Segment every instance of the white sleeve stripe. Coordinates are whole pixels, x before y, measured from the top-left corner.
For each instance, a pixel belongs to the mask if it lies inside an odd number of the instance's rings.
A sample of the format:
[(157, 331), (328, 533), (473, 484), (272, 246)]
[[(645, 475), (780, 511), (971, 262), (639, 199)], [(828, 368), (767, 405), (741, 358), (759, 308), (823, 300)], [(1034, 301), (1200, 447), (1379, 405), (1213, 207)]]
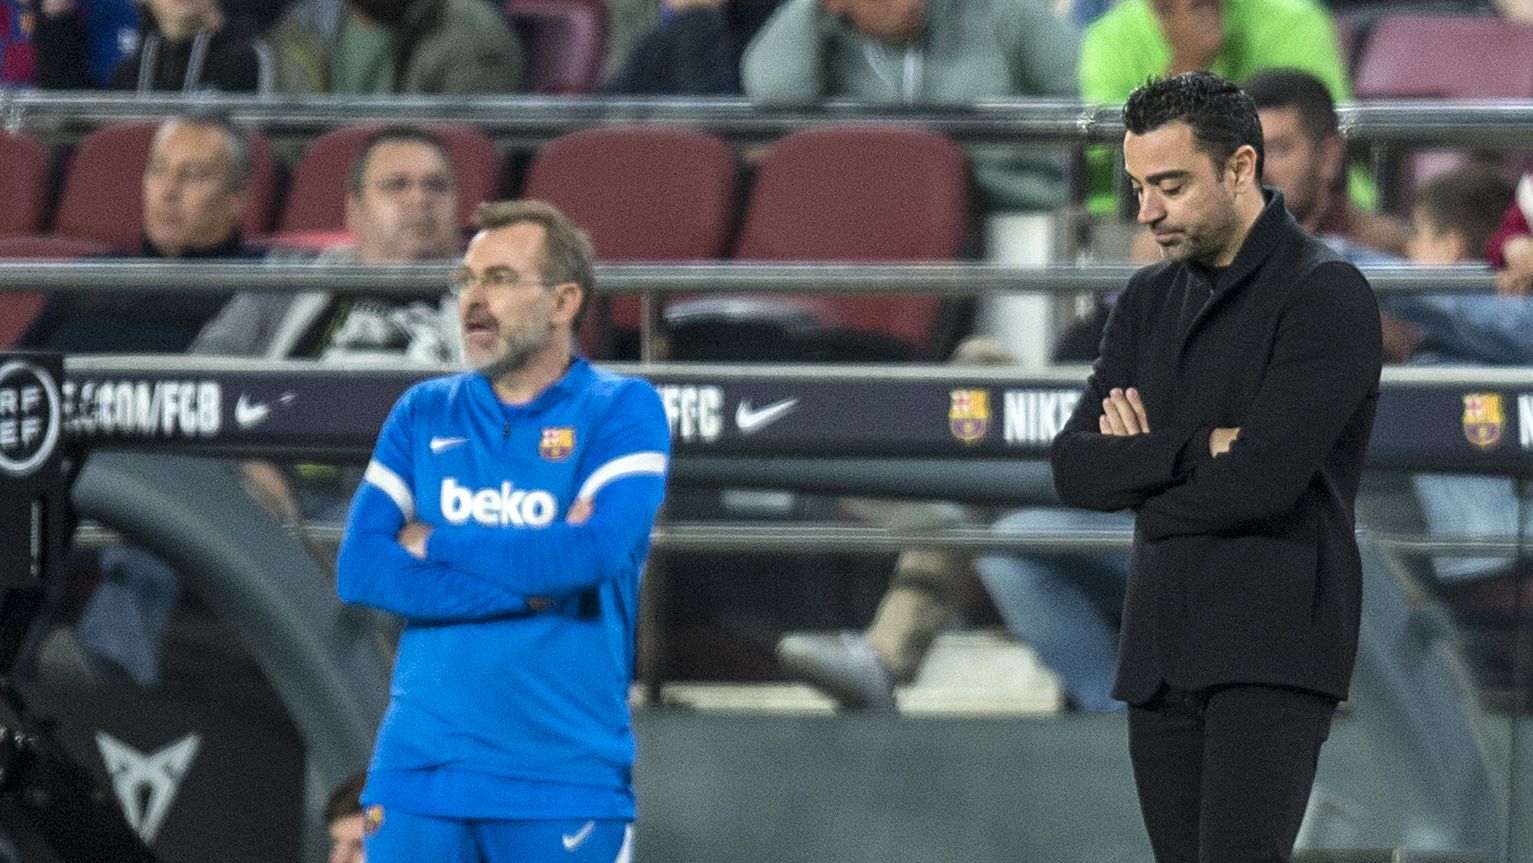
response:
[(399, 475), (376, 460), (371, 460), (368, 465), (364, 474), (364, 481), (371, 483), (391, 498), (406, 520), (414, 519), (415, 505), (410, 487)]
[(667, 458), (662, 452), (649, 451), (632, 454), (615, 459), (603, 465), (590, 475), (580, 488), (577, 499), (586, 500), (593, 498), (600, 489), (614, 480), (633, 475), (646, 474), (664, 476), (667, 465)]

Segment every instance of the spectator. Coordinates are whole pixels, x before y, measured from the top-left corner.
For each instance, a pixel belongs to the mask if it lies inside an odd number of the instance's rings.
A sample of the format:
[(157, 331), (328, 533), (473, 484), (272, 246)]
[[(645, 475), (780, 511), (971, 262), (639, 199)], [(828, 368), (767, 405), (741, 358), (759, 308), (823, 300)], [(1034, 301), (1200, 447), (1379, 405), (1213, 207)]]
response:
[[(1386, 343), (1387, 359), (1393, 362), (1464, 362), (1493, 365), (1533, 365), (1533, 305), (1526, 297), (1479, 294), (1392, 294), (1381, 297), (1381, 305), (1399, 333), (1394, 344)], [(1513, 184), (1491, 167), (1471, 163), (1433, 176), (1418, 189), (1413, 216), (1415, 233), (1409, 245), (1412, 263), (1437, 265), (1476, 262), (1496, 231), (1500, 213), (1513, 201)]]
[[(1206, 70), (1240, 83), (1261, 69), (1290, 68), (1305, 71), (1319, 79), (1337, 102), (1350, 98), (1349, 86), (1330, 14), (1314, 0), (1124, 0), (1090, 25), (1082, 34), (1079, 68), (1079, 92), (1083, 101), (1117, 105), (1148, 79), (1193, 70)], [(1118, 201), (1111, 181), (1113, 153), (1108, 147), (1090, 150), (1092, 213), (1104, 215), (1114, 212)]]
[(608, 94), (665, 95), (672, 94), (709, 95), (740, 94), (739, 66), (746, 46), (777, 6), (777, 0), (667, 0), (660, 22), (646, 32), (601, 90)]
[[(84, 22), (84, 63), (86, 76), (92, 87), (107, 87), (120, 62), (132, 52), (138, 44), (139, 8), (135, 0), (79, 0), (78, 11)], [(0, 83), (19, 85), (37, 85), (36, 39), (39, 23), (39, 8), (36, 0), (0, 0)]]
[[(210, 90), (267, 94), (273, 91), (275, 68), (270, 47), (242, 20), (227, 21), (216, 0), (146, 0), (136, 49), (128, 53), (111, 74), (109, 88), (141, 92), (168, 91), (188, 93)], [(41, 0), (36, 35), (38, 84), (46, 88), (86, 88), (94, 85), (91, 74), (93, 36), (89, 29), (94, 5), (82, 7), (74, 0)]]
[(324, 92), (362, 94), (472, 94), (513, 92), (522, 89), (525, 73), (524, 52), (503, 11), (483, 0), (298, 0), (270, 34), (279, 58), (279, 87), (285, 92)]
[(365, 863), (364, 847), (365, 819), (360, 797), (367, 777), (365, 773), (358, 773), (349, 777), (334, 789), (328, 798), (324, 811), (324, 816), (330, 841), (328, 863)]
[[(247, 136), (223, 118), (186, 115), (165, 121), (155, 135), (143, 179), (143, 242), (135, 257), (169, 260), (249, 259), (261, 256), (262, 250), (244, 244), (238, 226), (243, 210), (251, 160)], [(159, 682), (161, 637), (177, 601), (178, 583), (173, 569), (141, 549), (124, 546), (104, 549), (90, 561), (75, 561), (99, 569), (99, 584), (83, 609), (75, 634), (96, 675), (150, 686)], [(226, 298), (219, 295), (170, 291), (102, 291), (51, 296), (21, 341), (22, 347), (78, 353), (181, 353)]]
[[(1415, 335), (1398, 360), (1419, 364), (1460, 363), (1482, 365), (1533, 364), (1533, 302), (1523, 296), (1454, 294), (1417, 296), (1385, 295), (1380, 300)], [(1513, 184), (1486, 165), (1468, 165), (1437, 174), (1416, 191), (1413, 218), (1417, 232), (1410, 245), (1411, 262), (1436, 265), (1477, 261), (1497, 229), (1500, 214), (1512, 203)], [(1507, 542), (1519, 535), (1519, 499), (1513, 478), (1498, 476), (1418, 474), (1411, 477), (1429, 533), (1434, 537)], [(1449, 594), (1474, 591), (1477, 583), (1506, 572), (1511, 566), (1505, 558), (1438, 556), (1432, 560), (1438, 582)], [(1523, 517), (1523, 532), (1533, 526), (1533, 512)]]
[[(139, 250), (116, 253), (120, 257), (187, 260), (236, 260), (262, 257), (264, 250), (245, 244), (239, 228), (246, 198), (251, 159), (249, 141), (243, 132), (221, 117), (185, 116), (164, 121), (153, 139), (143, 179), (143, 238)], [(186, 350), (196, 335), (227, 299), (225, 295), (171, 291), (105, 291), (51, 296), (20, 342), (22, 347), (70, 352), (178, 353)]]
[(1345, 255), (1353, 245), (1396, 257), (1405, 255), (1409, 231), (1397, 219), (1361, 210), (1349, 200), (1345, 190), (1346, 146), (1339, 132), (1332, 94), (1321, 80), (1310, 73), (1294, 69), (1266, 69), (1251, 76), (1242, 87), (1255, 102), (1263, 128), (1264, 152), (1263, 183), (1281, 190), (1288, 208), (1302, 227)]
[[(315, 291), (297, 295), (250, 292), (237, 295), (199, 335), (192, 347), (192, 353), (332, 360), (441, 363), (460, 359), (455, 320), (446, 291), (419, 297), (362, 297)], [(429, 129), (391, 125), (374, 132), (365, 142), (351, 168), (346, 209), (347, 225), (356, 237), (355, 245), (326, 251), (319, 261), (333, 265), (356, 264), (377, 265), (452, 259), (460, 250), (456, 175), (444, 141)], [(339, 518), (360, 477), (360, 472), (319, 465), (305, 465), (299, 477), (266, 462), (246, 462), (245, 471), (251, 493), (284, 522), (296, 520), (301, 514)]]
[[(965, 104), (989, 97), (1073, 96), (1076, 37), (1038, 0), (785, 0), (746, 49), (740, 71), (746, 96), (763, 105), (808, 104), (834, 98), (909, 105)], [(1063, 163), (1045, 152), (1011, 147), (1002, 152), (990, 150), (975, 153), (975, 178), (988, 206), (1013, 210), (1050, 210), (1064, 203)]]
[[(367, 359), (392, 361), (443, 362), (457, 359), (455, 325), (443, 305), (450, 302), (445, 292), (419, 297), (375, 298), (339, 297), (322, 291), (298, 295), (251, 292), (237, 295), (197, 338), (193, 352), (272, 358)], [(453, 259), (460, 250), (456, 175), (444, 142), (434, 133), (418, 127), (389, 126), (370, 135), (351, 168), (346, 206), (347, 228), (355, 235), (355, 245), (328, 251), (319, 257), (324, 263), (377, 265)]]

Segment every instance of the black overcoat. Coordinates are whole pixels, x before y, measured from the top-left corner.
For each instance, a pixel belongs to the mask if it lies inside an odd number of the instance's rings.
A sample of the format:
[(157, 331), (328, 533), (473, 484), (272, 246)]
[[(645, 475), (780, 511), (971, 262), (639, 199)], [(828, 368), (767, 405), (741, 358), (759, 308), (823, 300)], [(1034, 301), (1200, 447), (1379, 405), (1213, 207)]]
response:
[[(1190, 689), (1233, 683), (1273, 684), (1346, 697), (1356, 652), (1361, 600), (1360, 560), (1354, 532), (1354, 499), (1376, 404), (1381, 361), (1380, 317), (1371, 289), (1357, 269), (1304, 232), (1286, 211), (1280, 194), (1267, 189), (1267, 203), (1230, 267), (1218, 272), (1170, 260), (1146, 268), (1133, 275), (1109, 319), (1085, 395), (1052, 447), (1055, 486), (1066, 505), (1102, 510), (1134, 509), (1137, 517), (1114, 696), (1141, 704), (1163, 683)], [(1110, 388), (1137, 386), (1145, 402), (1150, 432), (1130, 437), (1103, 436), (1097, 423)], [(1226, 454), (1210, 458), (1207, 438), (1214, 427), (1240, 427), (1239, 437)]]

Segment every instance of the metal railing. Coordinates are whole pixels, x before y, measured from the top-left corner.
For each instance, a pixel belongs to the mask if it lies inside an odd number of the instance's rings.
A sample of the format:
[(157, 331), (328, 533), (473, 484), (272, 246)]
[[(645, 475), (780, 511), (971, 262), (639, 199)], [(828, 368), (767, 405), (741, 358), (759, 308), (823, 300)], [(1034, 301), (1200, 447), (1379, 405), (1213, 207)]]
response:
[[(779, 264), (744, 262), (671, 264), (609, 264), (596, 267), (596, 295), (640, 293), (861, 294), (894, 296), (915, 295), (970, 297), (993, 293), (1024, 292), (1061, 294), (1120, 290), (1139, 266), (1128, 264), (1067, 264), (1027, 267), (974, 263), (907, 264)], [(332, 291), (365, 291), (382, 295), (445, 291), (449, 265), (445, 263), (372, 266), (272, 260), (254, 263), (91, 259), (67, 261), (0, 261), (0, 293), (27, 291), (161, 290), (170, 287), (190, 292), (267, 291), (271, 292)], [(1417, 293), (1488, 292), (1495, 290), (1491, 272), (1481, 265), (1426, 266), (1390, 265), (1361, 268), (1376, 291)]]
[[(0, 90), (0, 121), (6, 128), (77, 133), (110, 122), (156, 118), (192, 110), (216, 110), (275, 134), (310, 135), (338, 126), (369, 122), (423, 121), (465, 123), (508, 141), (538, 142), (594, 125), (649, 124), (705, 130), (733, 140), (765, 140), (805, 127), (859, 123), (930, 129), (967, 143), (1117, 143), (1123, 134), (1119, 107), (1053, 99), (987, 99), (968, 104), (905, 107), (834, 100), (811, 106), (758, 106), (742, 98), (551, 97), (530, 95), (438, 96), (364, 96), (318, 95), (262, 97), (236, 94), (150, 95)], [(1533, 142), (1533, 101), (1472, 101), (1404, 100), (1350, 103), (1337, 106), (1343, 132), (1354, 141), (1433, 146), (1522, 148)]]

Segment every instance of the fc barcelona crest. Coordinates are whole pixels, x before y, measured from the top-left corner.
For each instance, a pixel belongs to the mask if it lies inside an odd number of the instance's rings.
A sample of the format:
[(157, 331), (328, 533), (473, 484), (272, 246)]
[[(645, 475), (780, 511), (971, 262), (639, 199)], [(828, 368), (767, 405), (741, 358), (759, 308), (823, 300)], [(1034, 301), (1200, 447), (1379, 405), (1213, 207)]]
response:
[(976, 443), (985, 437), (991, 417), (989, 391), (982, 389), (957, 389), (950, 392), (951, 401), (949, 414), (950, 428), (956, 439), (969, 444)]
[(1505, 414), (1502, 394), (1497, 393), (1468, 393), (1463, 396), (1464, 409), (1462, 423), (1465, 437), (1472, 444), (1484, 450), (1495, 448), (1501, 441), (1505, 425)]
[(571, 427), (546, 427), (542, 429), (539, 447), (540, 455), (545, 459), (551, 461), (560, 461), (568, 457), (575, 447), (575, 429)]

